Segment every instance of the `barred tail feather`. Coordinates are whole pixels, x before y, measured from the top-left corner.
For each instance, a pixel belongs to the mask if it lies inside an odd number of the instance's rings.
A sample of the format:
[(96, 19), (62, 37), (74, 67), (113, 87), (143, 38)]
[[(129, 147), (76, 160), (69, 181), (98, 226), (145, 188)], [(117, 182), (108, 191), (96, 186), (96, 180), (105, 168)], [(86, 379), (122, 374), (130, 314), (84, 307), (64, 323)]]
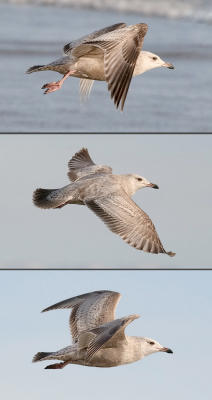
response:
[(33, 72), (42, 71), (48, 69), (47, 66), (43, 65), (37, 65), (30, 67), (28, 70), (27, 68), (26, 74), (29, 74)]
[(46, 189), (38, 188), (40, 189), (36, 189), (33, 194), (33, 201), (34, 205), (40, 208), (47, 209), (51, 208), (55, 208), (61, 205), (61, 201), (58, 200), (56, 196), (51, 196), (52, 193), (56, 191), (56, 189)]
[(49, 355), (50, 357), (52, 353), (50, 352), (38, 352), (33, 358), (32, 362), (43, 361), (41, 360), (48, 359)]

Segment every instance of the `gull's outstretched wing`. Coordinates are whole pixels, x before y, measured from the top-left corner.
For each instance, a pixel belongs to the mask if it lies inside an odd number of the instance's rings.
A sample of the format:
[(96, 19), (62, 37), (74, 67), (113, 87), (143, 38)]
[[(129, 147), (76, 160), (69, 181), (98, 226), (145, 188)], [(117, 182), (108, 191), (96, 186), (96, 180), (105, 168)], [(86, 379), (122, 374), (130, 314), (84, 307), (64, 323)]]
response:
[(89, 154), (87, 149), (83, 148), (80, 151), (75, 154), (69, 162), (68, 165), (69, 169), (68, 176), (71, 181), (74, 181), (78, 179), (88, 175), (103, 174), (111, 174), (112, 172), (112, 168), (107, 166), (96, 165), (91, 158)]
[(118, 23), (113, 25), (112, 25), (93, 32), (90, 34), (84, 36), (79, 39), (73, 41), (65, 45), (63, 49), (65, 54), (70, 55), (73, 49), (80, 45), (88, 40), (92, 40), (106, 33), (108, 33), (114, 30), (124, 28), (122, 27), (126, 27), (126, 24), (124, 23)]
[[(136, 314), (118, 319), (103, 325), (88, 332), (88, 340), (89, 340), (88, 344), (86, 357), (86, 361), (88, 361), (92, 358), (94, 354), (102, 348), (111, 347), (116, 347), (118, 343), (122, 342), (126, 342), (125, 330), (126, 326), (132, 322), (135, 319), (139, 318), (139, 315)], [(86, 332), (82, 335), (86, 336)], [(93, 334), (93, 339), (92, 337)]]
[(95, 214), (101, 218), (111, 231), (117, 234), (126, 242), (137, 249), (152, 253), (165, 253), (172, 257), (175, 253), (165, 251), (154, 226), (148, 215), (142, 210), (136, 204), (127, 194), (123, 189), (118, 192), (112, 193), (108, 196), (98, 198), (94, 200), (86, 202), (86, 204)]
[(91, 330), (113, 320), (115, 316), (116, 307), (121, 297), (120, 293), (104, 290), (96, 291), (77, 296), (60, 302), (53, 305), (43, 310), (43, 312), (58, 309), (72, 308), (73, 309), (70, 316), (70, 326), (73, 342), (77, 342), (79, 336), (82, 332)]
[(91, 40), (86, 40), (78, 46), (72, 52), (73, 56), (79, 57), (85, 54), (89, 53), (91, 54), (94, 48), (99, 48), (104, 54), (104, 63), (105, 79), (108, 84), (108, 89), (111, 93), (111, 99), (112, 97), (117, 108), (118, 108), (121, 101), (121, 109), (123, 110), (124, 105), (138, 56), (139, 56), (143, 43), (144, 38), (148, 28), (147, 24), (142, 23), (129, 26), (123, 28), (111, 31)]

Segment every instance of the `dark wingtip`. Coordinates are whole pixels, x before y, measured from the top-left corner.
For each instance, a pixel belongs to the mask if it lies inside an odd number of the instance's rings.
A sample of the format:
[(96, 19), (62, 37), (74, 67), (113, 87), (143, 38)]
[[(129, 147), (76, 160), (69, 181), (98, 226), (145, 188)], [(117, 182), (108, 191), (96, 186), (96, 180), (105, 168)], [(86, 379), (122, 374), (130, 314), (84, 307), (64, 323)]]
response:
[(49, 309), (52, 307), (48, 307), (44, 309), (41, 311), (41, 313), (49, 311)]
[(170, 252), (165, 253), (171, 257), (173, 257), (177, 254), (176, 253), (169, 251)]
[(33, 70), (33, 67), (28, 68), (25, 72), (25, 74), (29, 74), (33, 72), (32, 68)]
[(63, 47), (64, 54), (65, 53), (67, 53), (71, 48), (70, 43), (69, 43), (67, 44)]
[(143, 30), (145, 33), (146, 34), (148, 30), (148, 25), (145, 23), (141, 23), (141, 25), (143, 29)]
[(31, 74), (29, 73), (35, 72), (42, 68), (43, 68), (44, 65), (35, 65), (29, 68), (24, 72), (27, 74)]

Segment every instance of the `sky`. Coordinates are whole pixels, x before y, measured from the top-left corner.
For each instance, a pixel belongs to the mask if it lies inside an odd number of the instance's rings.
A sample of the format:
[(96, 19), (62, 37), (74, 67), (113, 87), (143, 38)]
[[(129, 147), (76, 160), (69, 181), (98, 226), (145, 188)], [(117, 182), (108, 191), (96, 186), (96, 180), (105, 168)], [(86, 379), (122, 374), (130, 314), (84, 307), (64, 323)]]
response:
[[(210, 248), (212, 219), (211, 204), (212, 187), (210, 183), (212, 162), (211, 152), (212, 136), (203, 134), (195, 135), (138, 135), (134, 134), (118, 135), (113, 134), (97, 135), (92, 134), (20, 135), (0, 135), (0, 176), (1, 184), (0, 215), (1, 225), (0, 232), (1, 252), (0, 267), (75, 268), (115, 268), (206, 267), (211, 266), (211, 252)], [(86, 146), (95, 162), (113, 167), (113, 173), (136, 173), (159, 185), (159, 191), (146, 188), (139, 190), (132, 199), (149, 215), (155, 225), (161, 240), (166, 250), (176, 252), (176, 256), (171, 258), (164, 254), (158, 255), (149, 254), (135, 249), (128, 245), (118, 236), (109, 231), (102, 221), (86, 207), (70, 205), (58, 210), (42, 210), (32, 205), (32, 193), (37, 187), (50, 188), (57, 188), (68, 184), (67, 163), (76, 151)]]
[[(1, 330), (1, 372), (0, 376), (1, 396), (6, 400), (14, 398), (18, 400), (38, 399), (65, 400), (69, 398), (81, 400), (117, 398), (138, 400), (142, 399), (149, 400), (161, 399), (168, 400), (190, 399), (195, 400), (209, 400), (211, 393), (211, 347), (210, 343), (212, 334), (211, 315), (212, 298), (211, 289), (211, 271), (16, 271), (0, 271), (0, 302), (5, 306), (0, 308)], [(174, 354), (156, 353), (135, 363), (114, 368), (92, 368), (75, 365), (69, 365), (61, 370), (45, 370), (44, 367), (50, 362), (31, 363), (32, 357), (37, 351), (55, 351), (70, 344), (70, 337), (68, 324), (69, 310), (58, 310), (41, 314), (41, 310), (50, 305), (73, 296), (100, 289), (114, 290), (123, 294), (116, 312), (117, 318), (138, 312), (142, 316), (127, 327), (126, 334), (149, 337), (172, 349)]]

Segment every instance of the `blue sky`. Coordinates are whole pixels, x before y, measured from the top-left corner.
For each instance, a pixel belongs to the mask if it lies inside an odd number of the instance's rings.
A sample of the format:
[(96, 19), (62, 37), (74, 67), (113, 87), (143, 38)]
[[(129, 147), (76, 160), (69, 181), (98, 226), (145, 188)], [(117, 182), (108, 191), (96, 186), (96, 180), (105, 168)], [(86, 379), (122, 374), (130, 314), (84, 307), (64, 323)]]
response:
[[(61, 135), (0, 135), (0, 177), (1, 183), (0, 214), (1, 226), (0, 230), (1, 252), (1, 267), (92, 267), (96, 268), (109, 267), (194, 267), (211, 266), (211, 252), (210, 247), (212, 218), (211, 205), (212, 190), (211, 179), (212, 156), (211, 158), (212, 135), (132, 135), (85, 135), (81, 134)], [(108, 230), (106, 226), (88, 208), (75, 205), (66, 206), (60, 210), (40, 210), (32, 205), (32, 193), (37, 187), (52, 188), (60, 187), (69, 183), (67, 176), (67, 164), (72, 155), (84, 146), (88, 148), (95, 162), (112, 166), (114, 173), (137, 173), (158, 184), (161, 189), (155, 190), (147, 188), (138, 191), (133, 198), (142, 209), (150, 216), (154, 223), (165, 249), (177, 252), (173, 259), (165, 255), (152, 255), (134, 249)]]
[[(5, 305), (0, 309), (1, 327), (1, 394), (4, 400), (10, 400), (14, 397), (19, 400), (38, 399), (64, 400), (68, 398), (74, 398), (80, 400), (118, 398), (128, 400), (129, 396), (135, 400), (146, 399), (151, 400), (155, 399), (172, 400), (191, 398), (195, 400), (210, 400), (211, 356), (211, 347), (210, 343), (212, 334), (211, 317), (212, 296), (211, 291), (211, 272), (186, 271), (24, 271), (0, 271), (0, 302)], [(93, 368), (70, 365), (60, 371), (43, 370), (47, 362), (32, 364), (31, 360), (36, 351), (53, 351), (71, 344), (68, 325), (69, 310), (56, 310), (48, 313), (40, 314), (42, 309), (58, 301), (80, 294), (98, 289), (107, 289), (119, 291), (122, 295), (116, 314), (117, 317), (137, 313), (142, 317), (134, 322), (126, 329), (127, 334), (150, 337), (171, 348), (175, 352), (172, 354), (160, 353), (152, 355), (136, 363), (109, 369)]]

